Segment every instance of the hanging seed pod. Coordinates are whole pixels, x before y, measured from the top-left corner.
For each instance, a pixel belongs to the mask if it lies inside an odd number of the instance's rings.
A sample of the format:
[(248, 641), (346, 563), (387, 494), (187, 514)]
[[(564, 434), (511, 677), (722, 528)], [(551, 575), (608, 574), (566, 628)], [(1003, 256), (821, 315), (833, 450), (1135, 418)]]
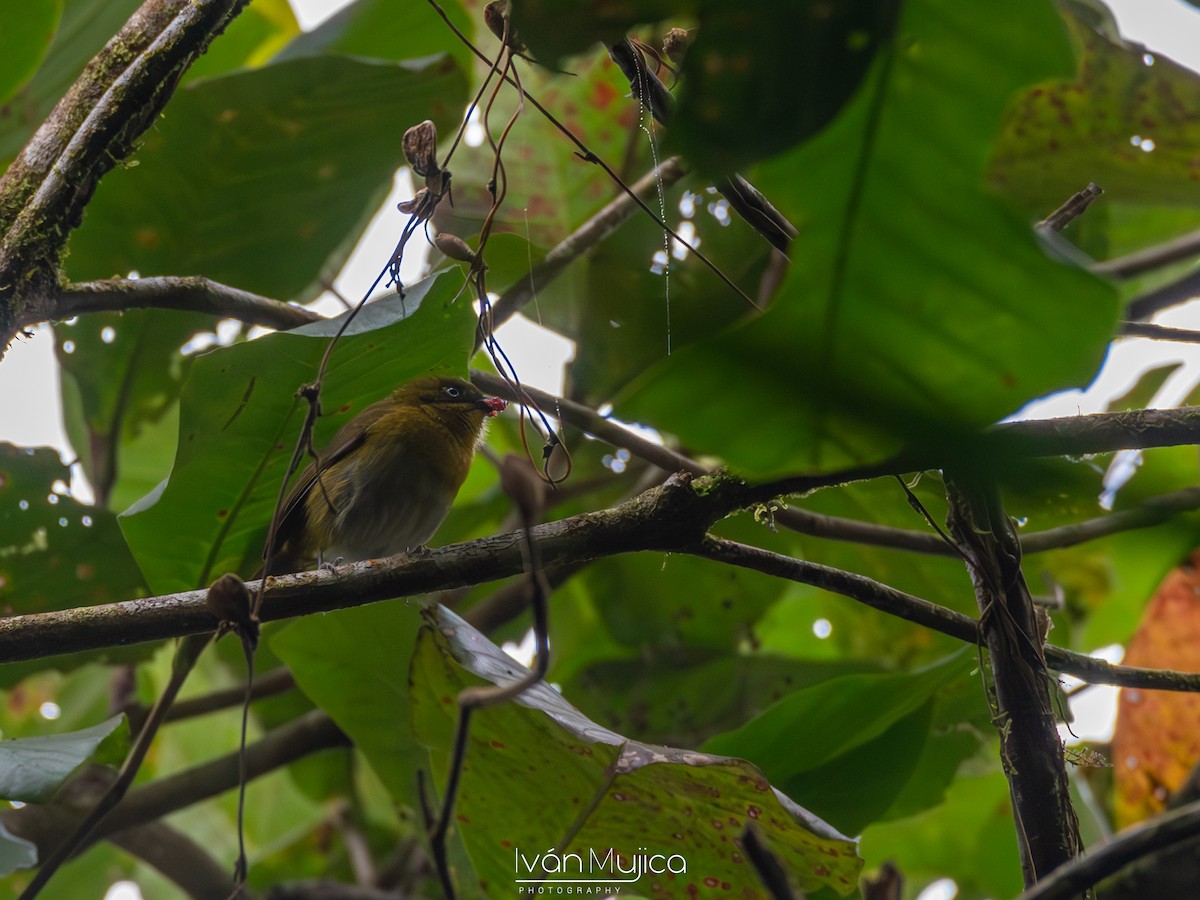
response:
[(493, 34), (514, 52), (519, 54), (524, 52), (525, 46), (516, 33), (511, 24), (510, 8), (508, 0), (493, 0), (485, 6), (483, 15), (485, 24)]
[(428, 181), (431, 176), (437, 177), (441, 172), (436, 159), (437, 136), (436, 127), (432, 121), (426, 120), (419, 124), (411, 127), (404, 133), (402, 140), (402, 148), (406, 159), (414, 172)]
[(447, 257), (461, 262), (472, 263), (476, 260), (476, 253), (459, 236), (446, 232), (439, 232), (432, 239), (433, 245)]
[(676, 64), (680, 63), (691, 40), (691, 35), (688, 30), (674, 26), (663, 37), (662, 51), (666, 58)]

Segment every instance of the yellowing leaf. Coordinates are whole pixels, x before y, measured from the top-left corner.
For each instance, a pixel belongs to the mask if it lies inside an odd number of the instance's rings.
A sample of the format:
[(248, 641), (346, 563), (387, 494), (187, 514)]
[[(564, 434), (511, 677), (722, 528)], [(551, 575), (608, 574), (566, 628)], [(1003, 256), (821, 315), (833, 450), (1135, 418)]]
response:
[[(1112, 750), (1115, 782), (1115, 820), (1122, 828), (1161, 811), (1170, 795), (1176, 791), (1200, 757), (1200, 695), (1127, 689), (1121, 692)], [(1127, 665), (1200, 672), (1200, 550), (1195, 550), (1187, 562), (1169, 574), (1156, 590), (1128, 647), (1125, 661)]]

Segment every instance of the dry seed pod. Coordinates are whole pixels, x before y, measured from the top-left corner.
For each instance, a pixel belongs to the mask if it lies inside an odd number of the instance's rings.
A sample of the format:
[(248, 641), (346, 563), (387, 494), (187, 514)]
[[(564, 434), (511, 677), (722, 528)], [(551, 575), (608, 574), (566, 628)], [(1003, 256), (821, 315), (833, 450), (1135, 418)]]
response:
[(419, 124), (411, 127), (404, 133), (402, 140), (403, 153), (410, 166), (417, 175), (425, 177), (439, 172), (436, 155), (437, 136), (436, 127), (432, 121), (426, 120)]
[(673, 62), (677, 64), (681, 61), (691, 39), (689, 31), (683, 28), (673, 27), (664, 35), (662, 48), (664, 55)]
[(447, 257), (461, 262), (474, 263), (476, 256), (474, 252), (459, 236), (446, 232), (439, 232), (433, 238), (433, 245)]
[(520, 40), (512, 26), (508, 0), (493, 0), (485, 6), (483, 15), (485, 23), (495, 36), (507, 45), (513, 52), (522, 53), (525, 49), (525, 45)]

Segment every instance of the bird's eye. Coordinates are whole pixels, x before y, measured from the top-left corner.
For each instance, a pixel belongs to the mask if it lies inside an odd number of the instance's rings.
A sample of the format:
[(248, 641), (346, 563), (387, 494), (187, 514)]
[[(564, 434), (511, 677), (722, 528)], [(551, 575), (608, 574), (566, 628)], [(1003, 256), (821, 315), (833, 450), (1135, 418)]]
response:
[(443, 389), (446, 395), (451, 398), (457, 398), (462, 395), (462, 390), (455, 386), (448, 386)]

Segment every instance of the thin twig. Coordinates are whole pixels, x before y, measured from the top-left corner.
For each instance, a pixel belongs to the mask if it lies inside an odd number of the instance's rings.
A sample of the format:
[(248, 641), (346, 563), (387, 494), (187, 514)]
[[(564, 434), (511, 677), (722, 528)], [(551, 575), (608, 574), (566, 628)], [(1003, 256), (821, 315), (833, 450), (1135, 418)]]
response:
[(1072, 221), (1083, 213), (1091, 203), (1104, 192), (1093, 182), (1088, 184), (1084, 189), (1075, 193), (1051, 214), (1038, 223), (1038, 228), (1053, 231), (1060, 231)]
[[(165, 722), (179, 721), (244, 704), (246, 696), (245, 685), (238, 686), (212, 692), (205, 695), (176, 702), (166, 716)], [(255, 700), (277, 695), (295, 687), (295, 680), (290, 670), (285, 667), (280, 667), (260, 676), (254, 681), (251, 700)]]
[(1090, 269), (1095, 273), (1121, 279), (1131, 278), (1200, 255), (1200, 230), (1196, 230), (1168, 241), (1116, 258), (1095, 263)]
[(1143, 322), (1124, 321), (1119, 324), (1119, 335), (1123, 337), (1138, 337), (1156, 340), (1189, 343), (1200, 343), (1200, 331), (1176, 328)]

